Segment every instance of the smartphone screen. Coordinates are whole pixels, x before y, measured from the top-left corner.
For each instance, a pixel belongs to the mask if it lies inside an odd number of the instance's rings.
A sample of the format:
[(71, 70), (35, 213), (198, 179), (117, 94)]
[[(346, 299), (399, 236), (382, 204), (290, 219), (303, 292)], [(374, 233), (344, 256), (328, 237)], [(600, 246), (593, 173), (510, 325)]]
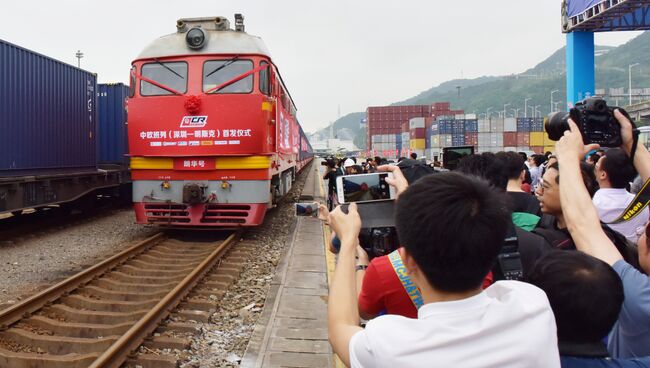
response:
[(345, 176), (341, 177), (343, 187), (344, 203), (390, 199), (391, 199), (391, 192), (390, 187), (386, 180), (388, 173), (377, 173), (373, 174), (366, 174)]
[(302, 216), (317, 217), (318, 215), (318, 210), (319, 206), (318, 203), (315, 203), (312, 202), (308, 203), (297, 203), (295, 204), (296, 212), (296, 216)]

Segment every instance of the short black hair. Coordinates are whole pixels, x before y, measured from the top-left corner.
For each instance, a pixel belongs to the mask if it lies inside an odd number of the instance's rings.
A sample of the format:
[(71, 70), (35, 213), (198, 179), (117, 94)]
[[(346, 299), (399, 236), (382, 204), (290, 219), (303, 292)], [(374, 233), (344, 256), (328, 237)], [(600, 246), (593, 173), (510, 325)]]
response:
[(417, 155), (418, 157), (417, 153), (414, 152), (410, 154), (410, 157), (413, 159), (417, 159)]
[(538, 260), (529, 273), (527, 281), (545, 291), (555, 316), (559, 341), (564, 342), (583, 343), (598, 342), (608, 334), (618, 318), (624, 298), (623, 286), (619, 276), (607, 263), (579, 251), (557, 251), (550, 252)]
[(514, 152), (497, 152), (496, 155), (496, 159), (498, 164), (501, 168), (505, 176), (509, 179), (517, 179), (521, 176), (521, 172), (525, 170), (525, 163), (523, 158), (518, 154)]
[(601, 157), (601, 156), (596, 153), (593, 153), (588, 156), (588, 160), (592, 161), (594, 164), (598, 162)]
[(518, 153), (522, 158), (525, 162), (528, 158), (528, 157), (526, 153), (524, 152), (518, 152)]
[(538, 154), (536, 154), (531, 156), (537, 167), (541, 167), (542, 164), (546, 161), (546, 157), (544, 155)]
[(476, 176), (487, 181), (494, 187), (505, 190), (507, 186), (508, 179), (497, 161), (496, 154), (489, 152), (482, 152), (484, 153), (467, 156), (460, 159), (456, 170), (464, 174)]
[(374, 160), (378, 165), (382, 160), (380, 156), (379, 156), (376, 156), (375, 155)]
[(619, 148), (610, 148), (601, 159), (600, 165), (600, 169), (606, 172), (611, 185), (614, 188), (626, 188), (629, 182), (633, 181), (637, 174), (631, 160), (623, 150)]
[(491, 269), (500, 250), (511, 219), (505, 200), (505, 194), (496, 190), (481, 179), (454, 172), (425, 176), (410, 186), (400, 197), (396, 204), (395, 218), (398, 237), (405, 248), (415, 261), (431, 285), (438, 290), (448, 292), (458, 292), (467, 291), (480, 287), (484, 278)]
[[(583, 182), (589, 193), (590, 197), (593, 197), (595, 193), (599, 188), (598, 182), (597, 182), (594, 171), (593, 166), (585, 162), (580, 162), (580, 169)], [(554, 169), (558, 171), (558, 175), (556, 178), (556, 183), (560, 183), (559, 166), (559, 162), (555, 162), (546, 169)]]

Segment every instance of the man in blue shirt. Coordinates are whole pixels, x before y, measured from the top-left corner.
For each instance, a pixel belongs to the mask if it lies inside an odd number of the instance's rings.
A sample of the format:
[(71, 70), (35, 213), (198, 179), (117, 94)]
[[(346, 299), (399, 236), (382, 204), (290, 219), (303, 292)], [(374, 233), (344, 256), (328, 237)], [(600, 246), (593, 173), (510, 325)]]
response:
[[(561, 205), (567, 227), (578, 250), (593, 256), (609, 264), (617, 273), (623, 284), (625, 297), (620, 315), (611, 333), (608, 349), (614, 358), (626, 358), (650, 356), (650, 279), (627, 263), (602, 229), (597, 212), (584, 186), (580, 185), (582, 179), (580, 174), (579, 165), (582, 156), (597, 145), (583, 146), (583, 142), (579, 129), (574, 122), (569, 121), (571, 131), (566, 133), (556, 145), (556, 151), (559, 160)], [(650, 178), (650, 152), (640, 143), (634, 154), (633, 164), (645, 182)], [(632, 125), (617, 109), (614, 114), (621, 126), (621, 133), (623, 141), (622, 149), (631, 156), (633, 138)], [(646, 273), (650, 273), (650, 255), (645, 243), (646, 249), (639, 248), (639, 263)]]

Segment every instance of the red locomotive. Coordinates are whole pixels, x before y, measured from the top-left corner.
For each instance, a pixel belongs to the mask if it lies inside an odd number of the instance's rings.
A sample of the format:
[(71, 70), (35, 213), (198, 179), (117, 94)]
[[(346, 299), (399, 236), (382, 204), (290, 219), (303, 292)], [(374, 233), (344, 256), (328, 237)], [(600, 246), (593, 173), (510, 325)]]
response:
[(147, 46), (132, 64), (128, 108), (128, 135), (133, 184), (133, 197), (137, 223), (181, 227), (221, 227), (254, 226), (261, 224), (268, 208), (289, 191), (297, 173), (313, 159), (312, 149), (296, 117), (295, 105), (262, 40), (244, 32), (243, 17), (236, 13), (234, 31), (225, 17), (182, 19), (177, 22), (177, 33), (161, 37)]

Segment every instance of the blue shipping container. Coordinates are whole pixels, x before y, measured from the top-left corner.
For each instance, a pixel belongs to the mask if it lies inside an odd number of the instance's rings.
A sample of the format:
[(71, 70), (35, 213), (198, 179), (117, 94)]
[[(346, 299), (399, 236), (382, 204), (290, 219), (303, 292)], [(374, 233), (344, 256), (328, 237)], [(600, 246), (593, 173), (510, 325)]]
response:
[(396, 142), (401, 144), (402, 142), (402, 135), (400, 134), (396, 134)]
[(464, 134), (465, 132), (465, 120), (456, 120), (452, 121), (452, 134)]
[(464, 134), (455, 134), (451, 136), (452, 140), (452, 145), (455, 146), (461, 146), (465, 145), (465, 138)]
[(526, 118), (518, 118), (517, 121), (517, 131), (520, 132), (527, 132), (531, 131), (530, 128), (530, 120)]
[(452, 122), (454, 121), (448, 120), (440, 120), (439, 123), (439, 130), (440, 134), (452, 134)]
[(0, 132), (0, 172), (4, 175), (18, 175), (50, 172), (54, 169), (67, 169), (96, 168), (96, 75), (4, 41), (0, 39)]
[(129, 87), (121, 83), (116, 84), (98, 84), (97, 105), (99, 119), (98, 128), (98, 162), (106, 164), (125, 164), (127, 160), (126, 154), (128, 145), (127, 140), (127, 120), (126, 101), (128, 97)]
[(429, 134), (425, 134), (428, 136), (432, 134), (437, 135), (435, 134), (439, 134), (439, 123), (436, 121), (434, 121), (431, 126), (429, 132)]
[(471, 132), (473, 133), (478, 132), (478, 120), (465, 120), (465, 132)]
[(544, 123), (543, 118), (537, 118), (533, 120), (532, 119), (530, 126), (530, 131), (533, 132), (543, 132), (544, 130)]

